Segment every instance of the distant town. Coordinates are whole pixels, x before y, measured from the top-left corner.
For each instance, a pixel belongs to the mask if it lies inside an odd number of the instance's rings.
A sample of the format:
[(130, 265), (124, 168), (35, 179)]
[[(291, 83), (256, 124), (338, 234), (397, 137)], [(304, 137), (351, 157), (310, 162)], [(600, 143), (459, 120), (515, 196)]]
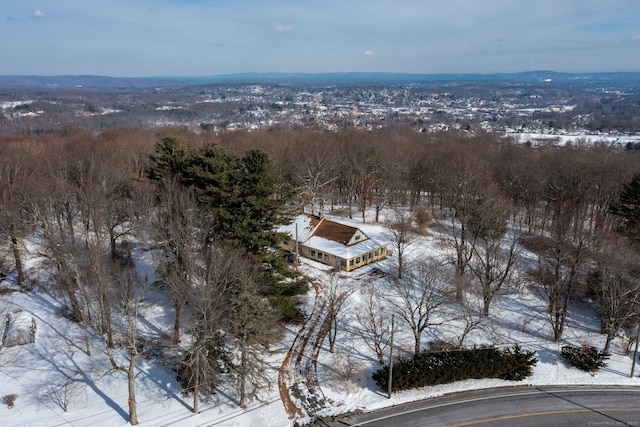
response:
[(456, 130), (469, 133), (488, 132), (510, 136), (523, 143), (540, 144), (561, 144), (570, 141), (627, 145), (640, 143), (640, 76), (636, 74), (577, 75), (539, 72), (514, 75), (426, 76), (380, 75), (372, 76), (348, 75), (276, 76), (255, 75), (207, 79), (118, 79), (88, 76), (70, 77), (0, 77), (0, 133), (44, 133), (70, 123), (92, 132), (122, 126), (158, 127), (165, 126), (183, 126), (196, 131), (224, 132), (242, 129), (311, 128), (330, 131), (345, 128), (374, 130), (393, 127), (405, 127), (420, 133)]

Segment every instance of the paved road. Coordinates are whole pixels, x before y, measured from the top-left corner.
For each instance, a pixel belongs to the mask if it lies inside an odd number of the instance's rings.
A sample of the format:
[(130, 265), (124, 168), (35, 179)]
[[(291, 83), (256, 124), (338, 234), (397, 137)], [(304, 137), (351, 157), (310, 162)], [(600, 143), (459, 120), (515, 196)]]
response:
[(473, 426), (489, 427), (534, 426), (566, 427), (579, 426), (640, 426), (640, 387), (573, 387), (559, 386), (557, 387), (517, 387), (475, 391), (456, 394), (398, 406), (366, 414), (348, 416), (335, 420), (324, 420), (316, 425), (377, 427), (388, 426), (401, 427), (446, 426), (454, 427)]

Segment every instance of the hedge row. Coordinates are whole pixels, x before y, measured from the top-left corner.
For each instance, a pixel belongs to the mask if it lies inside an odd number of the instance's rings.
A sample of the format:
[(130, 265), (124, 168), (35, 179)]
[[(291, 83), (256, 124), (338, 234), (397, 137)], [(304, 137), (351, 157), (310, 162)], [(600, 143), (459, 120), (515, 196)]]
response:
[[(392, 391), (398, 391), (442, 384), (469, 379), (496, 378), (519, 381), (531, 375), (537, 360), (534, 351), (523, 351), (517, 345), (512, 348), (507, 348), (502, 350), (487, 346), (469, 349), (455, 349), (451, 348), (435, 351), (424, 351), (409, 358), (399, 360), (393, 365)], [(389, 365), (385, 366), (372, 374), (372, 378), (381, 389), (388, 391), (388, 383)]]

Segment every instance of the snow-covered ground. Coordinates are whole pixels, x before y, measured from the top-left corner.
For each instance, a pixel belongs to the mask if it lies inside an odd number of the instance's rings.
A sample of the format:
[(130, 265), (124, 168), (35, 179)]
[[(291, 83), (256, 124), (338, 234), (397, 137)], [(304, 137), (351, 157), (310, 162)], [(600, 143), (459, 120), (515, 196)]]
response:
[(622, 135), (616, 134), (614, 135), (589, 133), (585, 131), (542, 133), (520, 132), (510, 131), (506, 132), (506, 136), (519, 143), (530, 143), (535, 146), (538, 145), (550, 145), (563, 146), (569, 144), (586, 144), (591, 145), (600, 144), (624, 148), (627, 143), (635, 144), (640, 143), (640, 135)]
[[(541, 385), (574, 384), (640, 385), (639, 367), (634, 378), (630, 378), (631, 358), (621, 352), (622, 339), (615, 340), (607, 367), (592, 375), (571, 367), (560, 356), (560, 344), (552, 342), (544, 302), (538, 294), (525, 288), (507, 290), (494, 301), (489, 318), (466, 339), (464, 344), (519, 345), (536, 351), (539, 360), (532, 376), (519, 383), (497, 380), (474, 380), (398, 393), (390, 399), (371, 381), (371, 373), (380, 367), (373, 352), (361, 341), (355, 316), (362, 306), (363, 288), (374, 285), (382, 294), (389, 295), (391, 291), (382, 271), (391, 267), (395, 261), (391, 258), (383, 262), (367, 266), (349, 273), (338, 273), (339, 285), (354, 292), (346, 299), (334, 354), (328, 352), (328, 342), (324, 343), (318, 359), (318, 380), (324, 394), (332, 404), (319, 415), (327, 416), (357, 410), (370, 410), (468, 389), (523, 384)], [(127, 426), (127, 379), (124, 373), (105, 374), (109, 369), (108, 360), (96, 350), (90, 357), (84, 352), (82, 328), (57, 314), (63, 302), (54, 296), (35, 291), (29, 293), (15, 292), (0, 296), (0, 307), (9, 311), (22, 310), (35, 318), (38, 324), (37, 339), (34, 344), (4, 349), (0, 355), (0, 399), (11, 394), (18, 395), (11, 410), (0, 400), (0, 425), (5, 426)], [(191, 397), (181, 393), (179, 384), (170, 370), (140, 356), (136, 379), (139, 422), (145, 426), (288, 426), (292, 424), (280, 400), (277, 385), (277, 372), (298, 331), (296, 326), (286, 326), (284, 335), (273, 358), (273, 388), (263, 397), (264, 403), (255, 402), (244, 410), (239, 408), (231, 390), (222, 387), (217, 394), (201, 401), (201, 414), (195, 415), (191, 412)], [(597, 315), (587, 304), (573, 306), (562, 344), (603, 346), (604, 338), (600, 333)], [(174, 321), (172, 311), (162, 297), (150, 298), (141, 321), (142, 332), (153, 342), (160, 343)], [(409, 248), (410, 257), (427, 257), (441, 254), (443, 249), (434, 235), (419, 238)], [(395, 356), (409, 355), (414, 347), (410, 332), (396, 317)], [(328, 285), (332, 277), (324, 265), (305, 260), (300, 269), (317, 283)], [(456, 322), (452, 321), (424, 333), (423, 346), (432, 340), (455, 337)], [(370, 237), (382, 242), (390, 240), (386, 228), (358, 221), (340, 220), (359, 227)], [(38, 258), (33, 258), (28, 263), (30, 274), (37, 276)], [(310, 310), (313, 305), (314, 292), (310, 291), (304, 305)], [(0, 288), (12, 288), (9, 277)]]

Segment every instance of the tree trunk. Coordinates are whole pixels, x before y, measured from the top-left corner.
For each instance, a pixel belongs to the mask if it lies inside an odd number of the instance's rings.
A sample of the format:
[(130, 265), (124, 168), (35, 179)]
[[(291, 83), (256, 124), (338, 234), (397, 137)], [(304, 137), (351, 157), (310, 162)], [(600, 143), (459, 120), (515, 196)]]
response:
[(560, 326), (561, 323), (560, 318), (560, 313), (556, 311), (555, 317), (555, 321), (553, 326), (554, 336), (554, 341), (556, 342), (560, 342), (562, 338), (562, 330)]
[(25, 279), (24, 278), (23, 264), (22, 262), (21, 255), (19, 247), (19, 242), (14, 229), (14, 225), (12, 224), (9, 229), (10, 237), (17, 275), (17, 281), (19, 285), (22, 285)]
[(610, 328), (608, 333), (607, 334), (605, 344), (603, 349), (603, 353), (609, 354), (610, 348), (610, 346), (614, 338), (613, 328)]
[(135, 364), (136, 356), (135, 351), (131, 351), (129, 367), (127, 371), (129, 396), (128, 400), (129, 412), (129, 423), (132, 425), (138, 425), (137, 408), (136, 398), (135, 379)]
[(247, 369), (246, 352), (246, 337), (243, 336), (242, 341), (240, 352), (241, 352), (241, 364), (239, 385), (240, 391), (240, 398), (239, 405), (242, 409), (246, 409), (246, 373)]
[(414, 354), (417, 355), (420, 353), (421, 343), (421, 333), (417, 331), (414, 331), (415, 346), (414, 347)]
[(80, 323), (84, 322), (84, 317), (79, 303), (76, 296), (75, 290), (75, 286), (74, 281), (68, 278), (62, 278), (63, 285), (67, 292), (67, 293), (71, 307), (73, 320)]
[(175, 315), (175, 319), (173, 331), (173, 340), (175, 344), (180, 343), (181, 339), (181, 329), (180, 324), (181, 326), (182, 310), (182, 306), (183, 305), (174, 303)]
[(104, 283), (100, 283), (99, 293), (100, 297), (101, 313), (101, 322), (102, 334), (106, 333), (107, 337), (107, 344), (109, 348), (114, 348), (113, 332), (112, 328), (111, 317), (111, 307), (108, 294)]
[(456, 248), (456, 291), (456, 300), (462, 302), (463, 298), (463, 280), (465, 273), (466, 267), (466, 263), (464, 251), (466, 243), (466, 231), (464, 225), (461, 228), (460, 240)]
[(109, 232), (110, 246), (110, 250), (111, 258), (114, 262), (117, 258), (117, 238), (114, 233), (110, 228)]
[(463, 302), (464, 296), (463, 292), (464, 280), (464, 274), (463, 269), (459, 268), (459, 266), (456, 267), (455, 279), (455, 283), (456, 293), (455, 297), (457, 301)]
[(486, 295), (484, 295), (483, 298), (483, 307), (482, 314), (487, 317), (489, 316), (489, 312), (490, 306), (492, 299), (490, 296)]
[(565, 294), (563, 296), (564, 299), (560, 314), (560, 320), (556, 337), (556, 341), (560, 341), (562, 337), (564, 328), (568, 314), (569, 303), (571, 298), (573, 280), (574, 272), (572, 271), (570, 276)]
[(196, 374), (194, 386), (193, 391), (193, 410), (194, 414), (200, 414), (199, 407), (199, 372), (197, 372), (198, 367), (196, 370)]
[(66, 221), (67, 231), (69, 238), (73, 244), (74, 242), (75, 244), (75, 233), (73, 223), (73, 217), (72, 212), (71, 205), (69, 202), (65, 202), (64, 205), (64, 213)]

